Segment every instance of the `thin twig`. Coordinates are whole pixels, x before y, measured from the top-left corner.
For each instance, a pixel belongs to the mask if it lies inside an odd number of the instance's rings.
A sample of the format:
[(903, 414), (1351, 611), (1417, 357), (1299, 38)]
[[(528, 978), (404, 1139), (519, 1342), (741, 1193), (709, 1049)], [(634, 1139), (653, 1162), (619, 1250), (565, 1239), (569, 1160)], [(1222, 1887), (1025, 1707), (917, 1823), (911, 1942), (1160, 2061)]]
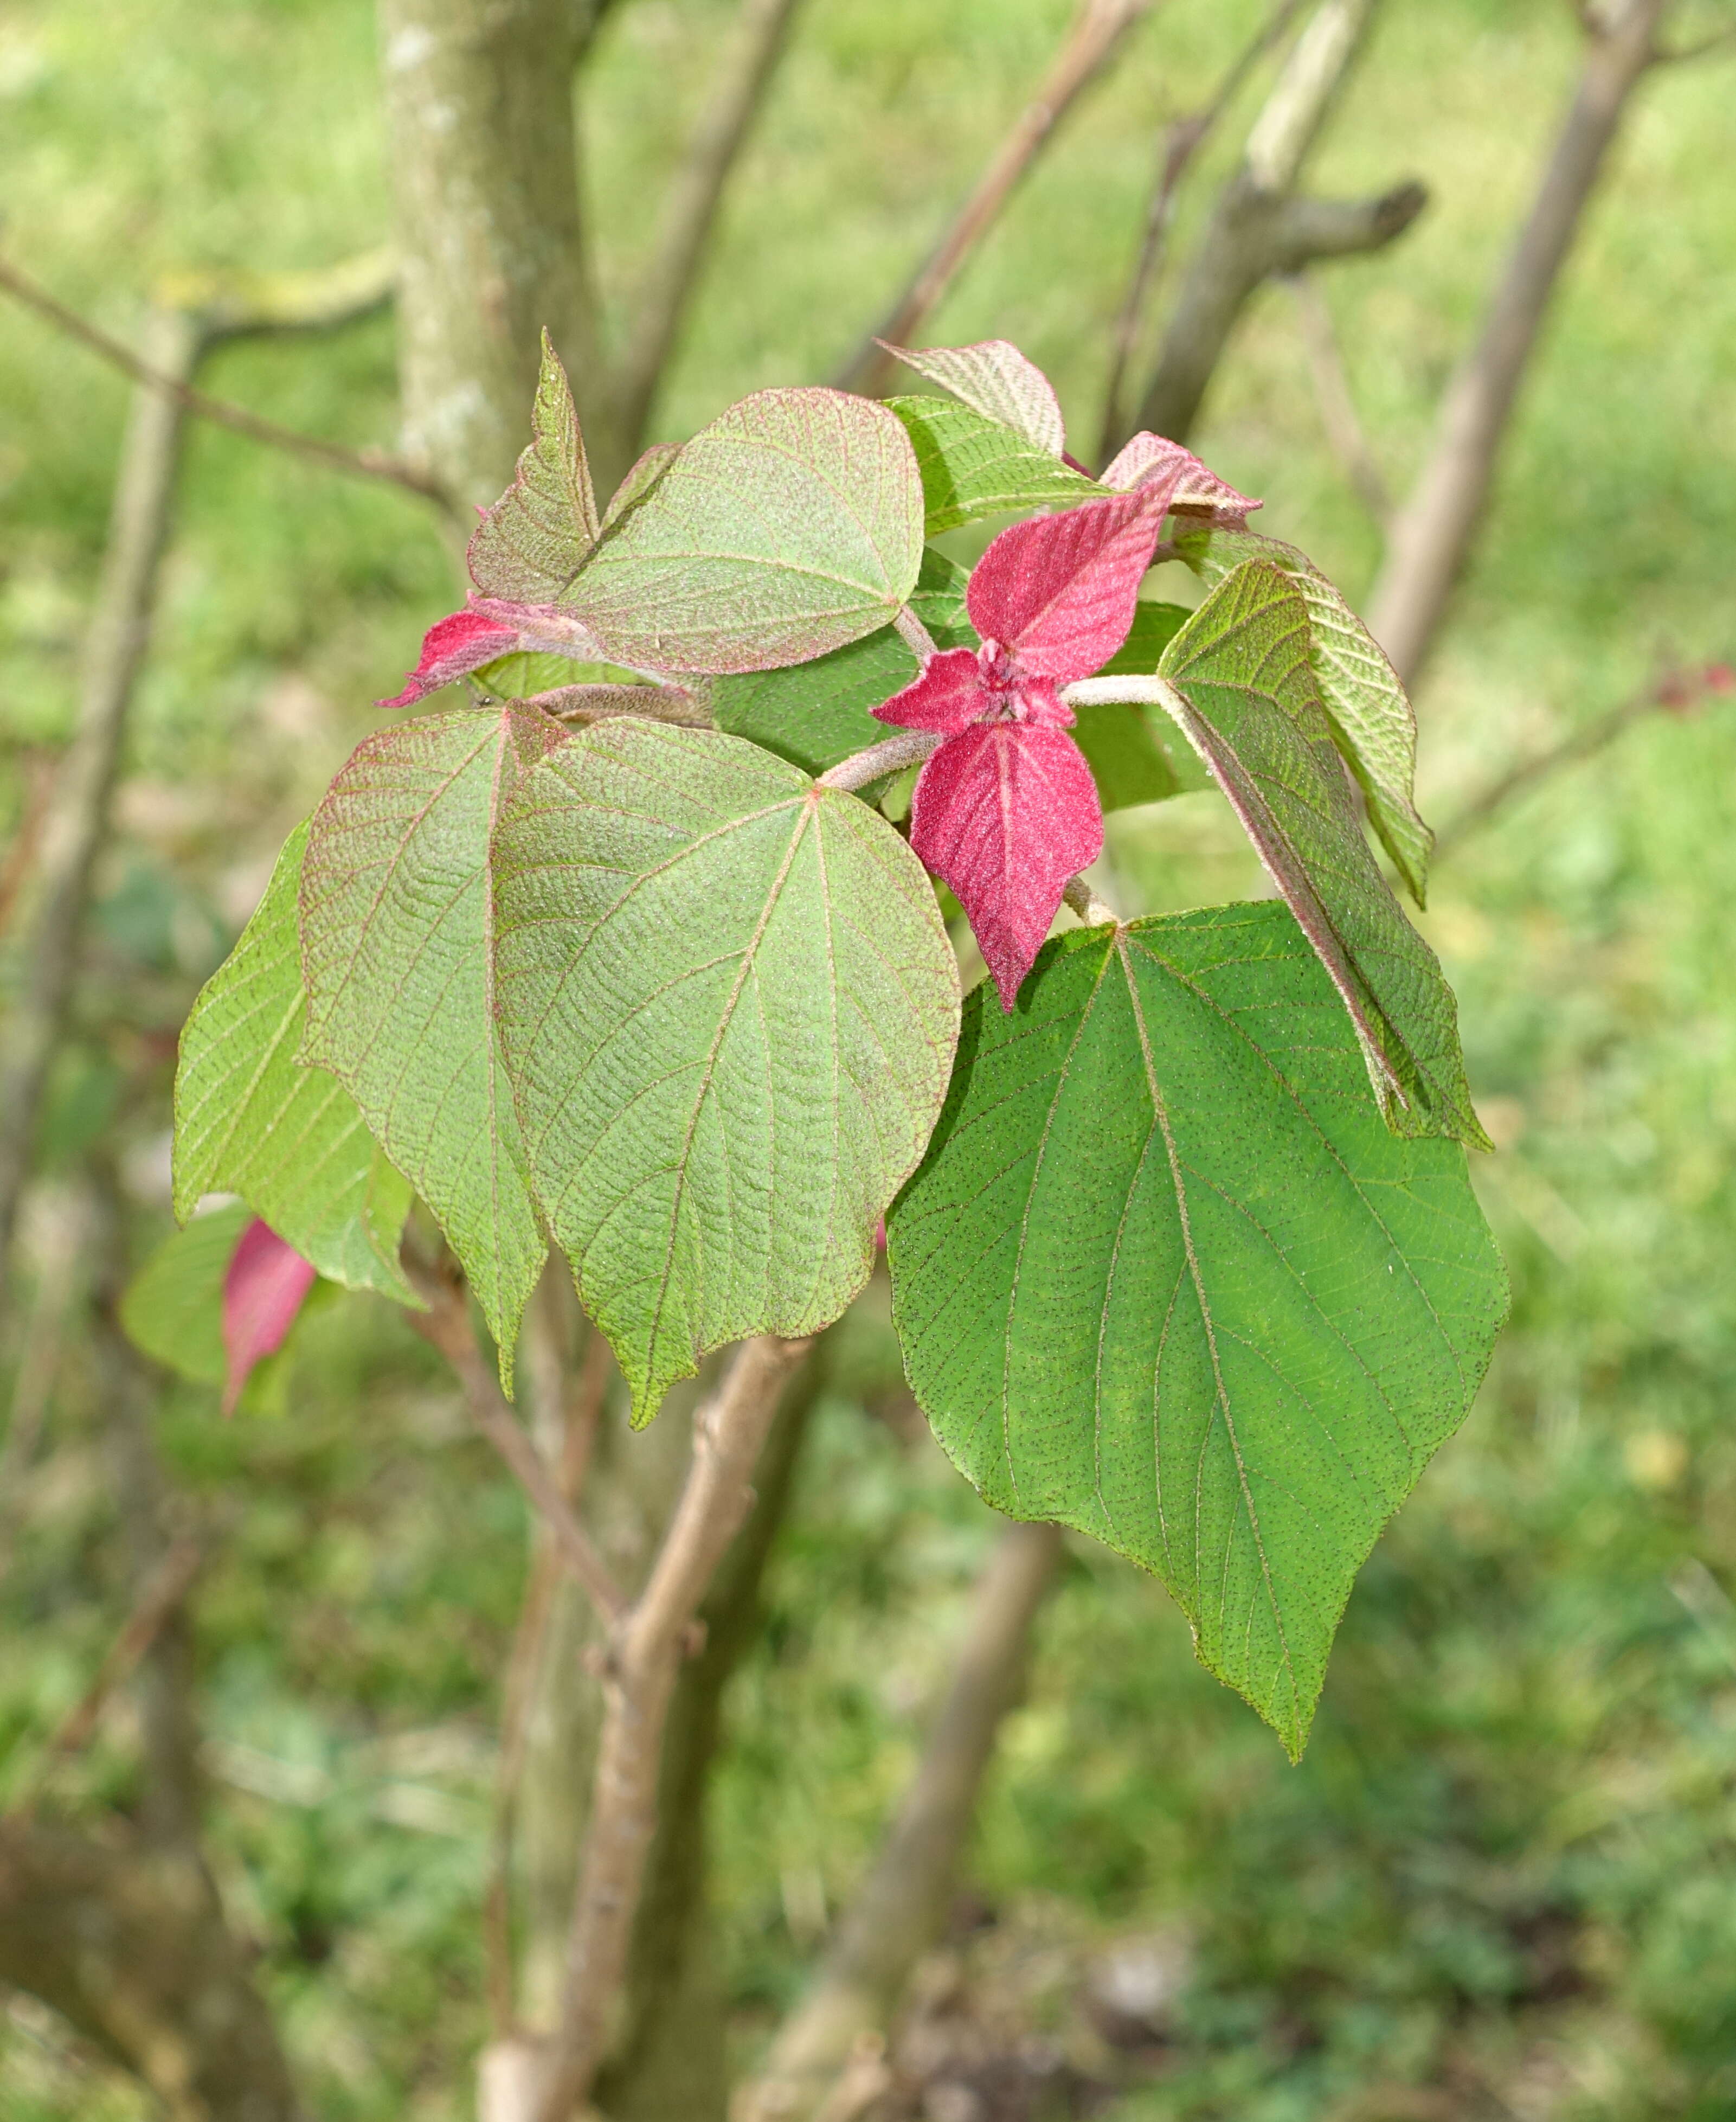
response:
[(1104, 461), (1112, 455), (1122, 432), (1126, 376), (1152, 292), (1161, 273), (1182, 181), (1197, 152), (1258, 63), (1286, 30), (1302, 4), (1302, 0), (1280, 0), (1265, 23), (1227, 68), (1213, 93), (1201, 108), (1174, 121), (1164, 132), (1138, 255), (1111, 337), (1111, 363), (1106, 384), (1099, 455)]
[(1303, 344), (1326, 435), (1351, 488), (1378, 526), (1384, 528), (1392, 518), (1395, 503), (1359, 418), (1328, 303), (1314, 274), (1305, 270), (1290, 276), (1288, 283), (1297, 303)]
[(472, 1419), (513, 1474), (551, 1535), (566, 1567), (590, 1594), (607, 1624), (619, 1625), (628, 1616), (629, 1605), (586, 1532), (562, 1496), (554, 1475), (505, 1400), (478, 1343), (463, 1286), (405, 1252), (405, 1270), (427, 1303), (427, 1311), (407, 1314), (413, 1325), (445, 1356), (458, 1376)]
[(656, 1816), (663, 1734), (681, 1657), (705, 1589), (751, 1503), (754, 1470), (786, 1383), (810, 1344), (762, 1335), (742, 1344), (718, 1391), (695, 1418), (692, 1458), (687, 1479), (641, 1596), (618, 1634), (614, 1660), (604, 1677), (605, 1705), (585, 1852), (575, 1898), (562, 2011), (539, 2111), (539, 2122), (566, 2122), (595, 2077), (622, 1980)]
[(395, 484), (434, 502), (450, 516), (455, 507), (445, 488), (432, 476), (382, 451), (369, 448), (357, 450), (296, 432), (226, 401), (213, 398), (175, 376), (154, 368), (120, 343), (64, 306), (13, 264), (0, 259), (0, 287), (139, 383), (156, 388), (178, 401), (188, 412), (254, 440), (350, 475)]
[(1636, 724), (1661, 711), (1682, 717), (1692, 713), (1710, 696), (1736, 692), (1736, 672), (1729, 663), (1718, 663), (1690, 672), (1673, 671), (1636, 697), (1593, 720), (1554, 746), (1512, 768), (1471, 801), (1437, 834), (1433, 856), (1434, 862), (1482, 827), (1518, 797), (1558, 771), (1594, 756)]
[(702, 112), (673, 185), (664, 229), (635, 306), (633, 329), (614, 389), (619, 446), (628, 457), (638, 451), (654, 399), (700, 275), (704, 255), (728, 182), (786, 48), (791, 25), (803, 0), (744, 0), (732, 62), (721, 70), (712, 100)]
[(94, 1732), (113, 1693), (131, 1676), (183, 1601), (205, 1556), (203, 1543), (190, 1535), (184, 1535), (173, 1543), (143, 1583), (126, 1623), (111, 1644), (90, 1687), (59, 1725), (14, 1806), (18, 1812), (31, 1811), (56, 1769), (82, 1750)]
[(1127, 32), (1159, 0), (1081, 0), (1070, 29), (1038, 90), (996, 152), (968, 199), (885, 319), (863, 341), (838, 373), (838, 384), (873, 396), (883, 390), (896, 364), (879, 342), (912, 346), (922, 324), (942, 299), (963, 264), (993, 226), (1015, 189), (1025, 175), (1081, 93), (1100, 73)]

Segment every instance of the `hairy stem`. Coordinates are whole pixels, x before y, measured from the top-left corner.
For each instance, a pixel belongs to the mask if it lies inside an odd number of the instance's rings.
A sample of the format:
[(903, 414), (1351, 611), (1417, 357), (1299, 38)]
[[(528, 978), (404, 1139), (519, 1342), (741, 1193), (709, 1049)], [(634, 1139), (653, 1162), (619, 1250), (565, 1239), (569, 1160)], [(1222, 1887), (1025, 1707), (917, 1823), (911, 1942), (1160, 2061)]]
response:
[(845, 759), (818, 777), (819, 786), (848, 791), (858, 790), (883, 776), (923, 761), (937, 749), (942, 740), (938, 733), (926, 730), (902, 731)]

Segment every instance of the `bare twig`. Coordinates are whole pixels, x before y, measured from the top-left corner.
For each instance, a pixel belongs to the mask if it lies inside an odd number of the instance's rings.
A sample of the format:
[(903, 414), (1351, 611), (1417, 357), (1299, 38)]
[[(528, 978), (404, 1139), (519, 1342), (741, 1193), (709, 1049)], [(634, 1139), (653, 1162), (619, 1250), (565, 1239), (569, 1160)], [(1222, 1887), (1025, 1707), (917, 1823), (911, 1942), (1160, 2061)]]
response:
[(142, 1586), (128, 1620), (107, 1652), (89, 1688), (54, 1733), (39, 1763), (15, 1803), (20, 1812), (32, 1811), (57, 1768), (82, 1751), (92, 1736), (113, 1694), (131, 1676), (166, 1624), (182, 1603), (205, 1556), (201, 1541), (185, 1534), (170, 1545)]
[(711, 102), (702, 112), (673, 185), (665, 227), (638, 294), (632, 334), (614, 384), (616, 438), (627, 456), (637, 453), (656, 394), (700, 275), (702, 262), (728, 182), (786, 47), (791, 23), (803, 0), (744, 0), (735, 52), (718, 75)]
[(562, 1493), (555, 1475), (506, 1403), (477, 1339), (463, 1285), (416, 1259), (406, 1250), (404, 1269), (427, 1303), (427, 1311), (407, 1314), (413, 1325), (445, 1356), (458, 1376), (472, 1420), (511, 1471), (553, 1538), (563, 1564), (589, 1593), (606, 1620), (619, 1625), (627, 1619), (630, 1606)]
[(1359, 419), (1328, 301), (1313, 275), (1305, 270), (1291, 276), (1288, 283), (1296, 300), (1303, 344), (1328, 439), (1352, 488), (1377, 525), (1385, 527), (1393, 513), (1393, 498)]
[(541, 2122), (564, 2122), (588, 2091), (602, 2059), (609, 2018), (620, 1989), (649, 1846), (654, 1832), (663, 1732), (684, 1644), (711, 1577), (751, 1505), (754, 1469), (786, 1382), (810, 1344), (762, 1335), (741, 1344), (715, 1398), (696, 1416), (689, 1473), (643, 1592), (619, 1630), (611, 1668), (604, 1678), (605, 1708), (586, 1849), (575, 1899), (562, 2012), (539, 2112)]
[[(0, 287), (139, 383), (175, 400), (183, 409), (254, 441), (353, 476), (395, 484), (432, 502), (449, 514), (454, 512), (450, 497), (432, 475), (378, 450), (357, 450), (304, 434), (195, 389), (181, 372), (153, 365), (62, 304), (13, 264), (0, 259)], [(203, 333), (197, 321), (189, 324), (203, 351)], [(233, 335), (241, 326), (221, 325), (218, 336)]]
[(918, 1958), (937, 1941), (950, 1905), (959, 1853), (1002, 1720), (1020, 1695), (1034, 1622), (1063, 1553), (1061, 1528), (1050, 1524), (1014, 1524), (1001, 1533), (977, 1587), (965, 1639), (915, 1774), (875, 1862), (843, 1918), (812, 1984), (776, 2039), (761, 2078), (744, 2100), (740, 2122), (812, 2122), (861, 2038), (883, 2026)]
[(1553, 292), (1617, 133), (1630, 96), (1653, 62), (1655, 32), (1670, 0), (1624, 0), (1618, 15), (1589, 43), (1575, 92), (1530, 209), (1490, 304), (1482, 327), (1444, 397), (1431, 451), (1421, 478), (1395, 519), (1388, 554), (1365, 610), (1368, 624), (1405, 682), (1415, 678), (1438, 629), (1487, 501), (1502, 441)]
[(1512, 768), (1468, 802), (1437, 834), (1434, 853), (1435, 862), (1489, 822), (1515, 798), (1562, 769), (1590, 759), (1636, 724), (1659, 712), (1689, 715), (1709, 697), (1736, 691), (1736, 671), (1726, 662), (1687, 672), (1672, 671), (1634, 699), (1594, 719), (1556, 744)]
[(1135, 266), (1111, 335), (1111, 362), (1105, 388), (1100, 455), (1107, 461), (1123, 431), (1125, 379), (1151, 295), (1161, 273), (1182, 181), (1197, 154), (1262, 58), (1288, 28), (1303, 0), (1280, 0), (1254, 37), (1235, 57), (1206, 102), (1196, 110), (1177, 119), (1166, 128)]
[(1044, 78), (994, 155), (967, 201), (885, 319), (869, 334), (838, 372), (838, 383), (870, 395), (883, 391), (895, 365), (879, 342), (908, 346), (914, 344), (921, 326), (942, 299), (961, 266), (996, 222), (1007, 201), (1080, 95), (1103, 71), (1127, 33), (1157, 3), (1157, 0), (1080, 0), (1072, 23)]

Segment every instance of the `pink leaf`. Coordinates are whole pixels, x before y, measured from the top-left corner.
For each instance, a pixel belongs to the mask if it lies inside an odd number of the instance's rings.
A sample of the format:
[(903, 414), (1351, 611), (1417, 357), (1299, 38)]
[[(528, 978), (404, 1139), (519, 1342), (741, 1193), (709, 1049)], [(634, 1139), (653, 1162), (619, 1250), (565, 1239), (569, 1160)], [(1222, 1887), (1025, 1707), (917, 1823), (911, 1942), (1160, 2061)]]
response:
[(940, 652), (927, 660), (917, 680), (872, 711), (878, 719), (903, 727), (932, 731), (950, 736), (963, 731), (992, 704), (992, 697), (984, 688), (977, 652), (965, 647)]
[(1063, 729), (1004, 721), (979, 722), (943, 743), (922, 769), (912, 797), (911, 844), (921, 860), (950, 886), (963, 906), (1008, 1012), (1048, 931), (1068, 880), (1096, 858), (1103, 844), (1102, 811), (1090, 768)]
[(970, 616), (980, 635), (1010, 650), (1020, 675), (1068, 683), (1097, 671), (1122, 643), (1133, 620), (1140, 582), (1150, 563), (1168, 497), (1160, 489), (1142, 488), (1048, 516), (1035, 517), (1015, 525), (992, 540), (971, 577), (966, 597)]
[(1264, 505), (1262, 501), (1245, 497), (1213, 473), (1198, 458), (1179, 444), (1146, 431), (1133, 436), (1100, 476), (1100, 484), (1118, 491), (1132, 491), (1150, 486), (1167, 487), (1169, 507), (1207, 513), (1215, 527), (1243, 528), (1248, 514)]
[(316, 1269), (279, 1238), (264, 1221), (256, 1218), (244, 1228), (226, 1273), (222, 1292), (222, 1334), (227, 1363), (222, 1412), (231, 1415), (254, 1367), (282, 1345), (316, 1276)]
[(913, 370), (945, 388), (977, 411), (1009, 427), (1043, 452), (1058, 457), (1064, 454), (1065, 432), (1061, 407), (1048, 377), (1018, 348), (1005, 340), (992, 340), (961, 348), (910, 350), (883, 340), (876, 342)]
[(602, 661), (596, 640), (579, 619), (551, 605), (530, 605), (478, 596), (466, 608), (438, 622), (425, 636), (419, 662), (399, 695), (375, 703), (387, 710), (413, 705), (441, 688), (506, 656), (520, 652), (562, 654), (583, 661)]

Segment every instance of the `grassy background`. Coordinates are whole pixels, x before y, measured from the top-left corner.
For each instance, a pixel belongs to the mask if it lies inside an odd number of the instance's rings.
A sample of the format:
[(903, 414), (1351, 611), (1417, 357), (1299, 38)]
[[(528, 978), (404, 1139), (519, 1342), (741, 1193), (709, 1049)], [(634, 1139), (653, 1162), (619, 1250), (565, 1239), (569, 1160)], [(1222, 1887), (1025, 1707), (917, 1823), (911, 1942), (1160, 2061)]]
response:
[[(1557, 777), (1444, 865), (1426, 925), (1461, 993), (1472, 1081), (1502, 1146), (1477, 1166), (1514, 1277), (1515, 1318), (1472, 1421), (1383, 1542), (1352, 1601), (1301, 1769), (1192, 1662), (1185, 1626), (1153, 1583), (1080, 1542), (981, 1821), (972, 1871), (985, 1920), (934, 1977), (931, 2016), (982, 2026), (996, 2015), (1079, 2074), (1128, 2087), (1123, 2122), (1403, 2122), (1403, 2117), (1598, 2117), (1604, 2122), (1736, 2111), (1736, 713), (1656, 717), (1592, 765)], [(466, 2059), (480, 2031), (475, 1922), (496, 1688), (522, 1549), (515, 1498), (470, 1440), (445, 1380), (385, 1306), (336, 1303), (310, 1321), (284, 1412), (224, 1428), (212, 1395), (172, 1389), (161, 1433), (180, 1478), (245, 1501), (201, 1596), (216, 1851), (236, 1923), (255, 1942), (317, 2111), (433, 2121), (467, 2112)], [(1734, 61), (1657, 77), (1645, 91), (1553, 313), (1496, 502), (1421, 702), (1424, 810), (1440, 820), (1516, 757), (1625, 698), (1671, 661), (1736, 649), (1736, 196), (1727, 182)], [(249, 908), (287, 830), (450, 602), (449, 563), (419, 505), (203, 431), (193, 441), (78, 1036), (57, 1078), (44, 1153), (52, 1176), (97, 1146), (120, 1157), (140, 1204), (141, 1241), (160, 1227), (171, 1035)], [(364, 0), (15, 0), (0, 22), (0, 185), (7, 243), (57, 291), (124, 335), (156, 274), (183, 265), (315, 265), (387, 235), (373, 27)], [(720, 1906), (746, 2050), (791, 1993), (908, 1770), (987, 1515), (929, 1447), (863, 1418), (896, 1362), (871, 1299), (852, 1325), (858, 1389), (823, 1410), (717, 1795)], [(656, 427), (679, 435), (744, 390), (828, 374), (897, 287), (1032, 82), (1070, 11), (1067, 0), (812, 0), (731, 203)], [(1393, 0), (1317, 167), (1322, 189), (1383, 188), (1412, 174), (1435, 203), (1388, 255), (1328, 279), (1358, 399), (1395, 485), (1419, 462), (1440, 386), (1470, 329), (1573, 76), (1570, 11), (1556, 0)], [(1247, 0), (1166, 0), (934, 320), (931, 336), (1007, 335), (1056, 377), (1076, 436), (1094, 444), (1105, 339), (1141, 214), (1158, 119), (1187, 108), (1254, 20)], [(67, 730), (124, 410), (124, 386), (17, 312), (0, 313), (0, 820)], [(16, 1562), (0, 1587), (0, 1744), (8, 1778), (85, 1685), (123, 1595), (92, 1388), (75, 1339)], [(721, 0), (629, 0), (608, 32), (586, 92), (587, 185), (618, 314), (654, 228), (661, 182), (732, 12)], [(1327, 455), (1281, 289), (1256, 303), (1208, 408), (1201, 446), (1355, 594), (1377, 539)], [(209, 386), (315, 432), (390, 439), (390, 324), (224, 353)], [(1257, 888), (1251, 862), (1212, 797), (1118, 819), (1111, 849), (1127, 905), (1199, 904)], [(21, 2006), (0, 2024), (0, 2113), (9, 2122), (143, 2111)], [(1080, 1986), (1119, 1940), (1174, 1973), (1154, 2041), (1121, 2051)], [(132, 1750), (123, 1718), (66, 1786), (92, 1810), (125, 1798)], [(1183, 240), (1237, 134), (1229, 127), (1190, 198)]]

